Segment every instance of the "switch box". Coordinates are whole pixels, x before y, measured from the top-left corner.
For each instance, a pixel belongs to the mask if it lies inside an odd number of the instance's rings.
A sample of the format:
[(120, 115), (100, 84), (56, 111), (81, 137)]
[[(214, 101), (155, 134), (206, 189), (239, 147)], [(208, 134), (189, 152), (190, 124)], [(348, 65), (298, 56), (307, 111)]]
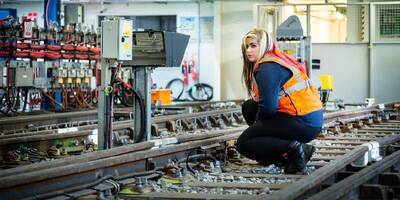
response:
[(76, 70), (75, 69), (72, 69), (68, 70), (68, 77), (71, 78), (78, 76), (77, 75)]
[(57, 71), (57, 77), (64, 78), (65, 78), (69, 75), (67, 75), (67, 72), (68, 74), (67, 69), (59, 68)]
[(49, 75), (48, 73), (51, 66), (52, 66), (50, 62), (44, 62), (32, 61), (32, 67), (36, 74), (34, 81), (34, 86), (37, 88), (46, 88), (50, 87), (50, 80)]
[(16, 68), (15, 71), (15, 86), (18, 87), (32, 87), (34, 82), (33, 79), (33, 68)]
[(119, 19), (118, 20), (102, 21), (101, 25), (102, 27), (102, 35), (101, 33), (102, 41), (101, 43), (102, 47), (101, 49), (103, 58), (110, 58), (120, 60), (132, 60), (132, 20)]
[(85, 72), (85, 77), (92, 77), (93, 75), (93, 71), (90, 69), (86, 69)]
[(81, 78), (83, 78), (85, 75), (85, 70), (83, 69), (77, 69), (76, 73), (76, 77)]

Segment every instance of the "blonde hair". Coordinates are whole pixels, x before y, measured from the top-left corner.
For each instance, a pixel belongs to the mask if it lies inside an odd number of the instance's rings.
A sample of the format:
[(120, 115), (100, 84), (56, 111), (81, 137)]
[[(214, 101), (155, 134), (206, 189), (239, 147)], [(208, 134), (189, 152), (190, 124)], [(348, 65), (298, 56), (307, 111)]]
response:
[(266, 52), (270, 51), (273, 47), (273, 43), (271, 35), (265, 30), (259, 28), (255, 28), (247, 33), (243, 38), (242, 41), (241, 50), (242, 48), (243, 63), (242, 80), (244, 83), (246, 87), (249, 97), (251, 94), (251, 77), (253, 73), (253, 66), (255, 63), (250, 62), (247, 57), (246, 52), (246, 39), (249, 38), (255, 39), (260, 48), (256, 62), (262, 58)]

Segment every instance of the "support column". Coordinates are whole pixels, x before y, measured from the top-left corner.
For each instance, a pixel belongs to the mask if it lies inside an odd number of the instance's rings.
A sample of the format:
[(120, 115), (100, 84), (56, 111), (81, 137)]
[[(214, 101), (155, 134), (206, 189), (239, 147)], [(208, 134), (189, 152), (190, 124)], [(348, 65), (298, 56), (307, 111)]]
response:
[[(134, 79), (134, 89), (138, 92), (144, 103), (144, 108), (145, 118), (144, 116), (145, 124), (145, 131), (143, 139), (145, 141), (151, 140), (151, 88), (150, 81), (151, 69), (144, 67), (133, 67)], [(133, 139), (134, 137), (135, 143), (140, 141), (140, 132), (142, 125), (142, 118), (140, 110), (140, 105), (138, 101), (134, 98), (134, 134)]]
[(107, 141), (106, 137), (107, 133), (106, 134), (105, 126), (107, 125), (106, 110), (106, 97), (105, 88), (107, 87), (107, 83), (109, 83), (110, 79), (109, 77), (108, 66), (104, 59), (102, 59), (100, 64), (101, 68), (101, 83), (99, 87), (97, 88), (98, 90), (98, 146), (99, 150), (107, 149)]

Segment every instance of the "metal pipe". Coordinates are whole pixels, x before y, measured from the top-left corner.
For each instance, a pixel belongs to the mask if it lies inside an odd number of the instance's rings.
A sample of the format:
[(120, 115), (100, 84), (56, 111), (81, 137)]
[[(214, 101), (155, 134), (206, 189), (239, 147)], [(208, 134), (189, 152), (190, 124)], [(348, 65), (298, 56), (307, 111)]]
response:
[(201, 24), (200, 26), (201, 20), (201, 7), (200, 0), (197, 1), (198, 7), (198, 33), (197, 50), (197, 68), (198, 72), (197, 77), (198, 82), (200, 81), (200, 77), (201, 71), (200, 73), (201, 66), (200, 68), (201, 61), (200, 57), (201, 43)]
[(375, 19), (375, 13), (374, 4), (370, 3), (368, 7), (369, 9), (369, 19), (368, 17), (369, 23), (369, 31), (368, 52), (368, 62), (367, 66), (368, 68), (367, 72), (368, 74), (367, 79), (368, 97), (372, 97), (372, 83), (371, 85), (372, 77), (372, 73), (373, 53), (373, 42), (375, 35), (375, 31), (374, 29), (375, 25), (375, 21), (371, 21)]

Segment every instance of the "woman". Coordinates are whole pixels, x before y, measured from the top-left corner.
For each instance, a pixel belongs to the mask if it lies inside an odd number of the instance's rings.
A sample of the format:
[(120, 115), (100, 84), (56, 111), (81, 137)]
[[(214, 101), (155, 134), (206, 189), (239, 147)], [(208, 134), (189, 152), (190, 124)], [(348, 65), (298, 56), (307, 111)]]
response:
[(323, 122), (323, 116), (322, 105), (319, 99), (316, 88), (312, 86), (303, 66), (293, 58), (279, 51), (270, 34), (261, 29), (253, 29), (244, 36), (242, 44), (242, 52), (244, 61), (242, 77), (249, 95), (252, 99), (245, 102), (242, 108), (243, 116), (250, 127), (241, 134), (237, 141), (237, 150), (243, 155), (251, 159), (257, 160), (261, 164), (265, 165), (274, 164), (283, 166), (285, 173), (304, 173), (307, 163), (315, 150), (315, 147), (305, 144), (315, 139), (320, 132)]

